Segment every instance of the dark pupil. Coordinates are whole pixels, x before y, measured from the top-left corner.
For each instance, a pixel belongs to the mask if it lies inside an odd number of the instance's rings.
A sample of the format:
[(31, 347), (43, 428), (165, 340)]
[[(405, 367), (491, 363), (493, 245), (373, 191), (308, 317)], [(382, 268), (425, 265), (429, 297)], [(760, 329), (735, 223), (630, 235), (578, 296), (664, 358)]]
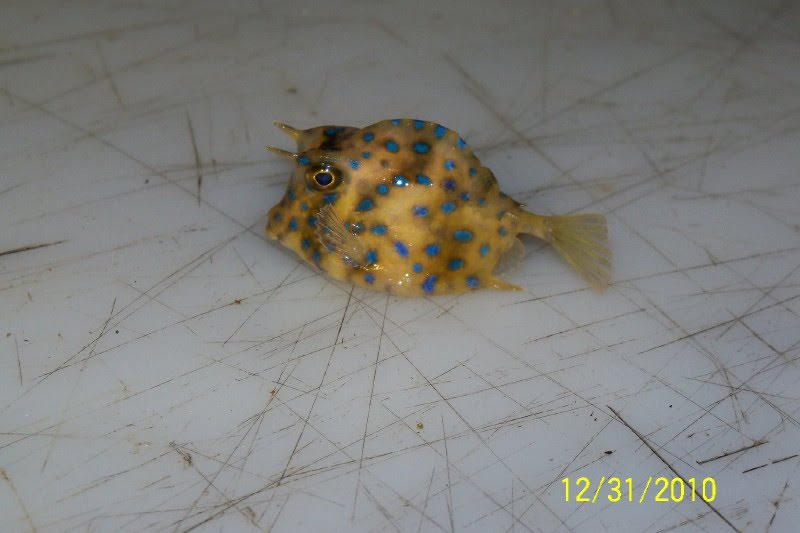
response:
[(320, 172), (315, 175), (315, 181), (321, 186), (326, 186), (333, 182), (333, 176), (330, 172), (324, 171), (325, 172)]

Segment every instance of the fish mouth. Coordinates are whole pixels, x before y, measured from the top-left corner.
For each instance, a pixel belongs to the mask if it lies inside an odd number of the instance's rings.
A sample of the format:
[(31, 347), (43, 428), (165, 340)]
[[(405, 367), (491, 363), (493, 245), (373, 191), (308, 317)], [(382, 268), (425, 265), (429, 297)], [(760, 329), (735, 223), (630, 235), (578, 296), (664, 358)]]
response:
[(279, 240), (278, 225), (275, 220), (275, 216), (278, 211), (274, 208), (269, 211), (267, 216), (266, 233), (267, 237), (272, 240)]
[(272, 226), (271, 222), (268, 222), (266, 228), (266, 234), (269, 239), (274, 240), (278, 240), (278, 236), (272, 227)]

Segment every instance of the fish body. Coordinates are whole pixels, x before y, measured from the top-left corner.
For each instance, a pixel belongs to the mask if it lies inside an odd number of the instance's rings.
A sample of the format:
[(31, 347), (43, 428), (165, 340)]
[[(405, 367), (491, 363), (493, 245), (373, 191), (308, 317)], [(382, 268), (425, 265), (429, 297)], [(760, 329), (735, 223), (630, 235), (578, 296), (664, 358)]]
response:
[(517, 234), (529, 233), (550, 242), (598, 290), (608, 285), (610, 266), (605, 220), (601, 215), (586, 215), (546, 217), (525, 211), (519, 203), (500, 191), (496, 178), (457, 133), (439, 124), (416, 119), (393, 119), (363, 127), (321, 126), (302, 131), (280, 123), (276, 124), (298, 142), (296, 152), (267, 148), (293, 160), (295, 167), (284, 197), (268, 213), (267, 234), (334, 279), (403, 296), (458, 293), (484, 288), (520, 290), (499, 275), (525, 254)]

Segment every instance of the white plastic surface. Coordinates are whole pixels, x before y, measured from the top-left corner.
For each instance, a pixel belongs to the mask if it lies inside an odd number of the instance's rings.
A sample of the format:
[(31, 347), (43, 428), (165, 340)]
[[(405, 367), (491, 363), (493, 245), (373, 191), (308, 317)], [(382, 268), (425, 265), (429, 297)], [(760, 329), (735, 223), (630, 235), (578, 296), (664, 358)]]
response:
[[(0, 531), (793, 531), (800, 519), (800, 318), (800, 4), (791, 1), (665, 2), (258, 2), (92, 2), (4, 2), (0, 19)], [(362, 126), (393, 116), (435, 120), (461, 133), (509, 193), (538, 213), (599, 212), (608, 215), (615, 267), (612, 286), (603, 296), (593, 293), (551, 250), (527, 239), (528, 257), (509, 280), (527, 289), (519, 294), (482, 291), (463, 296), (399, 299), (329, 281), (264, 237), (265, 213), (281, 196), (290, 167), (262, 146), (292, 147), (273, 119), (304, 128), (325, 123)], [(714, 501), (654, 502), (659, 476), (716, 480)], [(590, 479), (589, 503), (575, 503), (577, 477)], [(609, 502), (614, 476), (623, 479), (623, 502)]]

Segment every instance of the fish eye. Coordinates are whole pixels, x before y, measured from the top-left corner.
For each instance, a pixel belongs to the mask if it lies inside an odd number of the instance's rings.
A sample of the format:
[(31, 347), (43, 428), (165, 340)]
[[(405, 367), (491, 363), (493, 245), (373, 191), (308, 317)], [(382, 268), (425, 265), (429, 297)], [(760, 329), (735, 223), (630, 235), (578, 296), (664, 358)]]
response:
[(311, 186), (318, 190), (329, 190), (338, 186), (341, 181), (341, 174), (339, 170), (334, 167), (327, 165), (322, 165), (309, 168), (306, 174), (306, 178)]

